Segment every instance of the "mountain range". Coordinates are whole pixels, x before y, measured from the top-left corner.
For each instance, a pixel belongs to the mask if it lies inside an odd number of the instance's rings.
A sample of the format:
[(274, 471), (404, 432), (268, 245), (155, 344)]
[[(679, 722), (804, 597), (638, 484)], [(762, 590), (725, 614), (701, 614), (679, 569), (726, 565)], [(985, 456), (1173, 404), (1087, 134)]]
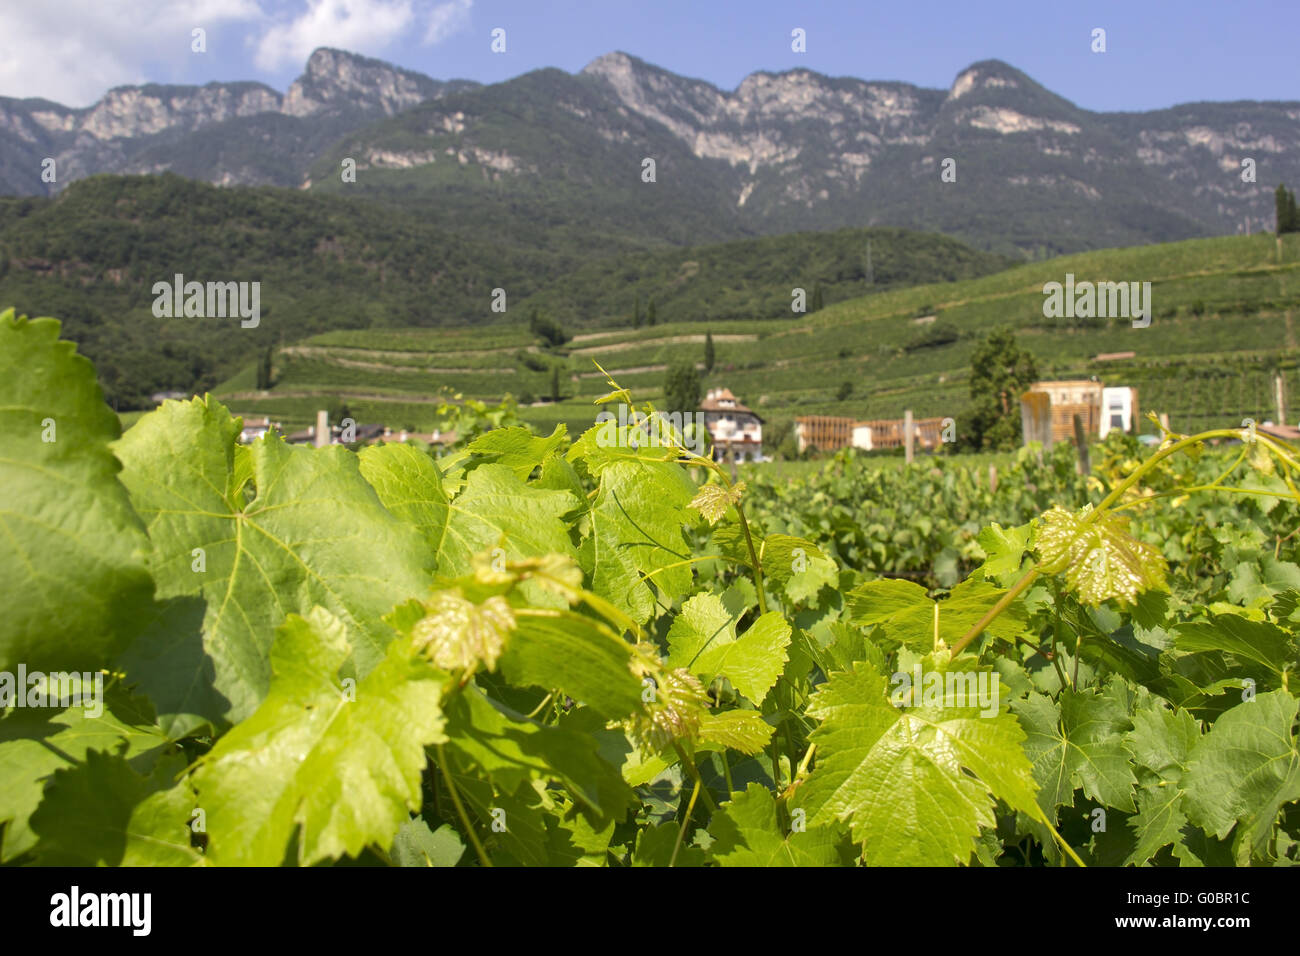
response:
[[(666, 71), (620, 51), (599, 57), (577, 74), (547, 68), (488, 86), (465, 80), (444, 81), (340, 50), (318, 49), (285, 94), (254, 82), (116, 87), (91, 107), (75, 110), (46, 100), (0, 98), (0, 193), (50, 195), (93, 173), (172, 173), (220, 185), (266, 185), (346, 193), (437, 210), (482, 235), (566, 233), (592, 242), (689, 244), (808, 230), (884, 225), (948, 233), (984, 249), (1024, 257), (1212, 235), (1272, 227), (1272, 187), (1300, 179), (1300, 102), (1195, 103), (1142, 113), (1099, 113), (1081, 109), (1002, 61), (980, 61), (961, 71), (947, 90), (823, 75), (805, 69), (751, 74), (732, 92)], [(1243, 159), (1255, 160), (1257, 183), (1242, 181)], [(356, 182), (344, 182), (340, 170), (347, 158), (356, 162)], [(42, 181), (42, 160), (55, 159), (56, 182)], [(655, 160), (655, 182), (641, 179), (646, 158)]]

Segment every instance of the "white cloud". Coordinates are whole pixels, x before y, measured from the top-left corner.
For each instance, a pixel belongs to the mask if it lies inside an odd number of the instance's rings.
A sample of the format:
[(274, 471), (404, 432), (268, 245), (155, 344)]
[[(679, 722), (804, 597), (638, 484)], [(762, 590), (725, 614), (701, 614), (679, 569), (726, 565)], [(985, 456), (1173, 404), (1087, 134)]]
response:
[(436, 43), (467, 26), (472, 0), (449, 0), (434, 4), (417, 0), (307, 0), (306, 7), (295, 16), (274, 25), (262, 35), (256, 46), (255, 63), (264, 70), (276, 70), (288, 64), (303, 64), (315, 48), (326, 46), (375, 55), (420, 25), (426, 23), (424, 44)]
[[(38, 0), (26, 3), (0, 0), (0, 35), (4, 46), (0, 61), (0, 97), (40, 97), (74, 107), (91, 105), (111, 87), (184, 77), (186, 82), (204, 82), (212, 70), (206, 63), (196, 75), (190, 30), (198, 26), (207, 29), (208, 57), (221, 57), (226, 66), (241, 64), (251, 52), (254, 66), (273, 73), (286, 67), (301, 68), (313, 50), (324, 45), (376, 56), (404, 37), (421, 37), (424, 45), (436, 44), (469, 27), (472, 0)], [(236, 51), (229, 48), (241, 33), (243, 38)], [(252, 65), (242, 74), (254, 74)]]
[(429, 17), (428, 27), (422, 42), (426, 45), (437, 44), (469, 26), (469, 14), (473, 0), (449, 0), (449, 2), (440, 3), (433, 9)]
[(257, 0), (61, 0), (29, 4), (7, 3), (0, 5), (0, 37), (4, 37), (4, 52), (0, 59), (0, 96), (41, 97), (72, 106), (85, 106), (97, 100), (112, 86), (147, 81), (144, 64), (168, 64), (180, 70), (190, 56), (191, 28), (202, 27), (208, 30), (209, 57), (212, 53), (213, 30), (242, 22), (252, 24), (264, 19)]

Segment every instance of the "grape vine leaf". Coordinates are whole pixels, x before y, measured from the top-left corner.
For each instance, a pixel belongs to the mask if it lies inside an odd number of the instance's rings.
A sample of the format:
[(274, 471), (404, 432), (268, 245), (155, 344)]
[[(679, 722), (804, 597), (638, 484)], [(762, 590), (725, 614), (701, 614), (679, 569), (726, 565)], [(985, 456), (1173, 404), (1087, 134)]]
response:
[(688, 592), (691, 586), (690, 552), (681, 529), (698, 519), (687, 509), (695, 490), (684, 469), (673, 463), (638, 461), (617, 461), (601, 469), (599, 490), (588, 514), (590, 528), (581, 545), (582, 565), (591, 578), (591, 589), (643, 625), (654, 612), (655, 597), (648, 584), (674, 600)]
[(534, 435), (528, 428), (515, 426), (491, 429), (473, 440), (467, 448), (474, 457), (488, 463), (496, 463), (509, 468), (521, 480), (527, 480), (535, 468), (560, 449), (567, 437), (567, 426), (561, 422), (555, 426), (551, 435), (546, 437)]
[(206, 725), (219, 726), (221, 715), (229, 712), (230, 702), (217, 687), (215, 666), (204, 645), (203, 627), (207, 606), (202, 597), (192, 596), (156, 601), (140, 618), (140, 632), (136, 639), (118, 659), (116, 666), (147, 695), (158, 715), (158, 724), (163, 733), (174, 739), (180, 739)]
[(610, 719), (622, 718), (641, 709), (642, 684), (631, 671), (632, 654), (630, 645), (588, 617), (574, 612), (536, 609), (519, 609), (516, 614), (516, 628), (500, 661), (501, 672), (516, 686), (537, 686), (550, 690), (559, 690), (576, 700), (588, 705)]
[(671, 625), (668, 635), (668, 666), (686, 668), (707, 684), (720, 675), (726, 676), (737, 690), (755, 704), (760, 704), (783, 670), (791, 637), (791, 627), (778, 612), (772, 611), (760, 616), (743, 635), (736, 637), (734, 619), (716, 595), (704, 593), (688, 599)]
[(0, 622), (0, 670), (12, 671), (20, 661), (31, 669), (100, 668), (134, 637), (140, 612), (148, 607), (153, 587), (146, 564), (149, 546), (142, 523), (117, 477), (120, 467), (108, 444), (121, 434), (117, 416), (105, 405), (91, 361), (77, 354), (74, 343), (59, 340), (60, 323), (52, 319), (16, 319), (11, 308), (0, 313), (0, 433), (5, 436), (5, 454), (0, 460), (0, 486), (5, 489), (0, 511), (0, 577), (12, 595)]
[(574, 798), (599, 819), (619, 818), (634, 796), (615, 767), (601, 759), (593, 737), (562, 728), (542, 725), (521, 716), (511, 717), (503, 706), (489, 699), (477, 687), (466, 687), (446, 705), (448, 748), (477, 765), (498, 788), (511, 793), (529, 779), (554, 780), (563, 784)]
[(736, 750), (741, 753), (751, 755), (762, 752), (770, 740), (775, 728), (766, 722), (757, 711), (732, 710), (720, 713), (708, 712), (701, 718), (699, 733), (702, 742)]
[(834, 671), (849, 670), (853, 661), (864, 660), (873, 664), (878, 671), (885, 672), (886, 666), (885, 656), (878, 646), (868, 638), (861, 628), (835, 620), (826, 627), (829, 643), (823, 644), (813, 635), (808, 635), (807, 647), (813, 659), (824, 675), (830, 676)]
[(35, 853), (42, 866), (186, 866), (200, 863), (202, 856), (191, 847), (190, 832), (196, 798), (185, 779), (175, 782), (187, 763), (182, 753), (159, 761), (148, 778), (136, 773), (123, 756), (90, 750), (84, 763), (55, 771), (48, 784), (41, 804), (31, 818), (31, 826), (40, 837)]
[[(464, 487), (450, 505), (451, 514), (437, 553), (439, 576), (454, 577), (473, 573), (472, 559), (477, 554), (501, 548), (507, 561), (554, 554), (577, 557), (562, 517), (579, 504), (568, 492), (539, 488), (525, 484), (507, 465), (492, 463), (478, 466), (469, 473)], [(521, 584), (521, 591), (538, 606), (564, 606), (566, 602), (534, 581)]]
[[(897, 708), (889, 702), (889, 681), (868, 662), (855, 662), (849, 670), (837, 672), (815, 692), (806, 712), (821, 722), (810, 738), (817, 746), (817, 766), (790, 801), (806, 810), (808, 827), (846, 820), (867, 864), (894, 865), (955, 865), (969, 862), (981, 829), (995, 826), (995, 798), (1041, 822), (1045, 817), (1035, 800), (1034, 772), (1022, 746), (1026, 736), (1017, 720), (1004, 710), (991, 717), (980, 717), (981, 707), (953, 698), (935, 706)], [(971, 659), (950, 661), (942, 654), (924, 658), (925, 669), (945, 673), (977, 670)]]
[(617, 823), (612, 818), (596, 828), (584, 814), (575, 811), (572, 805), (563, 803), (562, 796), (557, 798), (558, 813), (547, 814), (546, 819), (548, 834), (548, 855), (553, 865), (584, 866), (604, 866)]
[(15, 708), (0, 718), (0, 824), (6, 824), (0, 836), (0, 862), (11, 860), (36, 846), (37, 838), (29, 819), (41, 802), (46, 782), (53, 773), (83, 763), (92, 750), (120, 755), (141, 770), (146, 772), (170, 742), (154, 723), (152, 714), (139, 698), (130, 698), (118, 688), (111, 686), (105, 689), (103, 714), (92, 716), (87, 709), (75, 704), (62, 710)]
[(823, 586), (836, 586), (839, 574), (837, 564), (814, 544), (806, 539), (783, 534), (770, 534), (762, 541), (760, 561), (765, 578), (781, 586), (790, 600), (796, 603), (813, 601)]
[(388, 848), (411, 811), (419, 811), (426, 745), (446, 741), (440, 700), (447, 677), (418, 655), (408, 640), (394, 640), (378, 665), (354, 684), (354, 699), (350, 699), (341, 674), (352, 652), (343, 622), (318, 606), (305, 617), (291, 614), (278, 629), (271, 653), (273, 676), (269, 693), (254, 714), (228, 731), (202, 760), (192, 779), (207, 817), (210, 861), (219, 865), (279, 865), (297, 829), (298, 865), (359, 854), (368, 844)]
[(462, 756), (460, 763), (452, 764), (459, 755), (447, 750), (448, 767), (440, 764), (446, 778), (453, 780), (457, 790), (473, 813), (482, 823), (481, 838), (489, 855), (495, 865), (551, 866), (545, 808), (538, 787), (544, 787), (544, 781), (525, 780), (513, 792), (502, 788), (468, 770), (460, 770), (460, 764), (466, 762)]
[(1300, 799), (1300, 750), (1292, 730), (1300, 702), (1285, 690), (1275, 690), (1243, 702), (1220, 715), (1192, 752), (1184, 782), (1187, 817), (1220, 840), (1236, 827), (1239, 865), (1252, 854), (1261, 855), (1273, 830), (1275, 820), (1283, 805)]
[(673, 851), (681, 827), (677, 821), (671, 820), (666, 822), (644, 826), (637, 834), (631, 861), (633, 867), (677, 867), (703, 867), (709, 858), (703, 849), (692, 845), (684, 838), (673, 861)]
[(1151, 695), (1143, 706), (1135, 710), (1132, 719), (1133, 726), (1126, 736), (1126, 746), (1138, 765), (1150, 771), (1160, 782), (1176, 782), (1184, 775), (1190, 757), (1201, 736), (1197, 722), (1187, 710), (1171, 708), (1162, 698)]
[(358, 456), (361, 474), (374, 489), (381, 502), (390, 513), (419, 531), (428, 545), (428, 552), (435, 557), (445, 533), (450, 511), (450, 503), (437, 467), (428, 455), (405, 443), (387, 443), (365, 447)]
[(853, 856), (840, 824), (810, 827), (804, 831), (784, 834), (778, 824), (777, 803), (771, 791), (751, 781), (744, 792), (734, 794), (729, 802), (722, 804), (710, 822), (708, 830), (715, 841), (709, 848), (709, 855), (723, 867), (790, 867), (851, 865)]
[[(389, 514), (360, 473), (355, 455), (340, 446), (318, 449), (290, 446), (277, 437), (258, 439), (249, 449), (257, 497), (248, 505), (229, 483), (240, 425), (220, 403), (195, 399), (189, 402), (169, 402), (141, 419), (116, 445), (124, 464), (122, 479), (148, 526), (153, 548), (151, 563), (160, 599), (199, 595), (207, 602), (202, 640), (215, 672), (214, 686), (229, 702), (229, 715), (201, 714), (206, 720), (224, 716), (234, 723), (254, 712), (270, 684), (270, 647), (275, 628), (290, 613), (306, 614), (317, 603), (342, 619), (349, 629), (357, 669), (363, 675), (381, 659), (393, 633), (380, 617), (398, 602), (425, 592), (429, 585), (427, 549), (421, 547), (418, 532)], [(136, 660), (149, 665), (128, 674), (147, 693), (170, 694), (179, 669), (172, 658), (181, 657), (195, 668), (189, 681), (199, 683), (205, 663), (182, 638), (168, 645), (166, 630), (153, 632), (162, 645), (138, 649)]]
[(1129, 516), (1110, 512), (1092, 513), (1090, 504), (1077, 513), (1057, 506), (1041, 516), (1031, 543), (1041, 558), (1040, 568), (1043, 573), (1056, 574), (1064, 572), (1066, 582), (1084, 604), (1098, 605), (1113, 598), (1123, 604), (1133, 604), (1140, 592), (1166, 589), (1166, 564), (1163, 555), (1155, 548), (1134, 538), (1129, 532)]
[[(641, 465), (675, 462), (681, 453), (668, 442), (674, 435), (674, 431), (666, 426), (660, 415), (639, 425), (619, 425), (617, 420), (607, 419), (588, 429), (572, 444), (566, 456), (571, 462), (580, 463), (593, 477), (600, 478), (608, 467), (622, 463)], [(694, 484), (690, 483), (692, 496), (695, 490)]]
[(1125, 743), (1142, 773), (1136, 798), (1137, 813), (1127, 821), (1135, 832), (1137, 842), (1124, 865), (1140, 865), (1151, 859), (1164, 846), (1181, 844), (1188, 824), (1183, 805), (1183, 788), (1181, 784), (1190, 756), (1200, 737), (1200, 728), (1187, 710), (1171, 708), (1163, 699), (1152, 695), (1133, 713), (1133, 729), (1126, 734)]
[(1034, 766), (1034, 776), (1040, 788), (1039, 803), (1045, 813), (1053, 815), (1057, 806), (1073, 807), (1076, 787), (1101, 804), (1134, 813), (1133, 788), (1136, 781), (1124, 736), (1130, 728), (1128, 689), (1119, 678), (1112, 678), (1100, 693), (1095, 687), (1082, 691), (1062, 690), (1059, 703), (1038, 692), (1010, 704), (1026, 732), (1025, 751)]
[[(929, 651), (934, 648), (936, 627), (939, 640), (950, 646), (956, 643), (1007, 593), (986, 581), (968, 579), (953, 589), (947, 598), (937, 602), (929, 597), (925, 588), (912, 582), (895, 579), (883, 579), (864, 583), (848, 593), (846, 600), (851, 623), (868, 627), (879, 625), (886, 637), (913, 649)], [(984, 634), (1010, 641), (1023, 632), (1028, 617), (1019, 601), (1014, 601), (986, 627)]]
[(389, 851), (389, 858), (396, 867), (455, 867), (465, 852), (465, 845), (454, 828), (448, 824), (440, 825), (436, 831), (431, 829), (424, 819), (417, 816), (402, 824)]
[(1272, 623), (1263, 621), (1252, 621), (1234, 614), (1212, 615), (1210, 620), (1181, 623), (1174, 628), (1176, 646), (1178, 650), (1190, 652), (1222, 652), (1232, 655), (1248, 665), (1255, 665), (1276, 684), (1281, 682), (1286, 671), (1295, 669), (1297, 661), (1297, 648), (1293, 638)]
[(696, 510), (712, 525), (715, 525), (726, 513), (729, 508), (740, 501), (744, 494), (745, 482), (740, 481), (729, 489), (719, 484), (706, 484), (701, 486), (687, 506)]
[(1003, 528), (999, 523), (995, 522), (979, 532), (977, 542), (986, 555), (980, 571), (983, 576), (999, 584), (1007, 585), (1018, 575), (1025, 553), (1028, 549), (1032, 528), (1032, 523), (1017, 527)]

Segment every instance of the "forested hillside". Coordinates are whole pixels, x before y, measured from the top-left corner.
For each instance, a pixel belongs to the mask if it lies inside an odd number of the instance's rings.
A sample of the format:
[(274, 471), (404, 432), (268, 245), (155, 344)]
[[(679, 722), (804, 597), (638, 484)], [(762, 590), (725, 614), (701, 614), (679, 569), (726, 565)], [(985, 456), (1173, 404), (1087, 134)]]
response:
[[(658, 298), (662, 321), (791, 316), (791, 287), (824, 284), (827, 302), (866, 290), (981, 275), (1006, 266), (1010, 260), (970, 249), (951, 239), (892, 230), (799, 234), (708, 249), (680, 249), (639, 237), (634, 228), (617, 235), (552, 234), (544, 242), (545, 222), (529, 221), (529, 231), (492, 233), (466, 226), (454, 209), (437, 215), (345, 197), (272, 189), (222, 189), (164, 174), (159, 177), (96, 177), (77, 184), (55, 199), (0, 199), (0, 304), (64, 317), (66, 333), (96, 360), (108, 398), (121, 409), (140, 408), (156, 390), (204, 391), (258, 358), (268, 346), (290, 346), (315, 333), (336, 329), (359, 331), (412, 327), (522, 330), (534, 304), (565, 325), (631, 323), (635, 297)], [(154, 282), (170, 282), (177, 272), (192, 280), (261, 282), (262, 319), (255, 329), (222, 319), (157, 319), (151, 312)], [(873, 238), (875, 283), (866, 285), (866, 241)], [(506, 312), (493, 311), (493, 289), (506, 290)]]

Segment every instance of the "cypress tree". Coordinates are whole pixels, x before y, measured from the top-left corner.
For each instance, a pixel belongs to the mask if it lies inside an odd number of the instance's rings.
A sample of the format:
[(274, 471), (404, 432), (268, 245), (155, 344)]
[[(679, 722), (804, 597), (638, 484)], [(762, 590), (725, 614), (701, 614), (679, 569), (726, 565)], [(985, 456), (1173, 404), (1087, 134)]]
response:
[(711, 372), (715, 364), (715, 353), (713, 341), (711, 337), (711, 332), (706, 331), (706, 340), (704, 344), (704, 362), (706, 371)]
[(273, 348), (269, 345), (264, 353), (260, 356), (257, 367), (257, 390), (270, 390), (272, 383), (273, 353)]
[(1297, 231), (1300, 227), (1294, 193), (1286, 189), (1285, 184), (1279, 184), (1275, 192), (1275, 203), (1276, 231), (1278, 236), (1288, 233)]
[(651, 297), (647, 311), (647, 326), (651, 327), (656, 325), (657, 317), (655, 301)]
[(560, 399), (560, 384), (559, 365), (552, 366), (551, 387), (552, 401), (558, 403)]

